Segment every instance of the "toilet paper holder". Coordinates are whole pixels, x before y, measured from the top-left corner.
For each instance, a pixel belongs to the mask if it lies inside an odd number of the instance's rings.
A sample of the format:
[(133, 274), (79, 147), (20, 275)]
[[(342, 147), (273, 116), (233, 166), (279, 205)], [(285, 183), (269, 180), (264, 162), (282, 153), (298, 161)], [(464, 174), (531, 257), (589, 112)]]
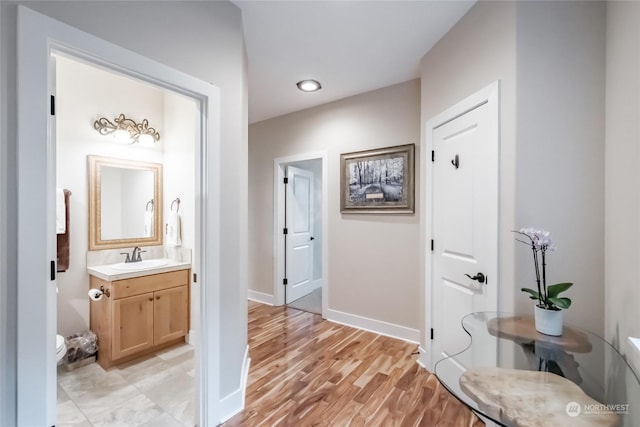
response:
[(110, 297), (110, 290), (105, 288), (104, 286), (100, 286), (99, 290), (94, 288), (89, 290), (88, 294), (91, 300), (96, 301), (98, 301), (104, 296)]

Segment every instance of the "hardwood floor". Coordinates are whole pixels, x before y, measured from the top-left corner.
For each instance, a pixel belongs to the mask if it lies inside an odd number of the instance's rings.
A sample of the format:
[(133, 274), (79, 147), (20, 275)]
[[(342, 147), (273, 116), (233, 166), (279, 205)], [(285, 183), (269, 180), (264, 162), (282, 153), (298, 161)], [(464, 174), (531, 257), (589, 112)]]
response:
[(441, 386), (436, 377), (416, 364), (416, 346), (406, 342), (322, 320), (321, 316), (285, 307), (273, 307), (249, 301), (249, 338), (251, 365), (248, 382), (245, 410), (227, 421), (224, 426), (440, 426), (480, 427), (484, 425), (473, 413)]

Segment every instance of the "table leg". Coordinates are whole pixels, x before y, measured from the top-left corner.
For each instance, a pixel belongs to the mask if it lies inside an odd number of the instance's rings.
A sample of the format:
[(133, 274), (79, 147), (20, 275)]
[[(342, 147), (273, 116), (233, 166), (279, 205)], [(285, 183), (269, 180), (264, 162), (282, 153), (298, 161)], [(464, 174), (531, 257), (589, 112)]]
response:
[(536, 342), (520, 344), (528, 361), (531, 370), (554, 373), (570, 380), (576, 384), (582, 384), (582, 378), (578, 370), (579, 365), (572, 355), (559, 348), (551, 348), (543, 346), (536, 346)]

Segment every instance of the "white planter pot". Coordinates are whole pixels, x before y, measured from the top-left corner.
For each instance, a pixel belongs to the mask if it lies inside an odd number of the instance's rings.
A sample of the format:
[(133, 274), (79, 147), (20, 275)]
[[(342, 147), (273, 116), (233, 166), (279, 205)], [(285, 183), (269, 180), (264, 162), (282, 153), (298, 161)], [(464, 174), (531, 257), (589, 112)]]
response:
[(558, 336), (562, 336), (563, 324), (563, 310), (549, 310), (535, 305), (535, 327), (537, 331), (545, 335)]

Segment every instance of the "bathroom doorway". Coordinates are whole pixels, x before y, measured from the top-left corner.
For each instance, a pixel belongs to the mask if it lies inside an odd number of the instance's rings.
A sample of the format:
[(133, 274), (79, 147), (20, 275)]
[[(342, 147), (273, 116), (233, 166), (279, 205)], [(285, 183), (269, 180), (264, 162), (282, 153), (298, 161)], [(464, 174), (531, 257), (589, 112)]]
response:
[[(57, 289), (57, 334), (67, 339), (67, 354), (59, 361), (57, 381), (57, 423), (84, 422), (98, 424), (103, 420), (116, 420), (135, 406), (149, 407), (149, 411), (138, 412), (136, 423), (176, 420), (181, 423), (195, 424), (195, 405), (196, 387), (194, 373), (195, 333), (192, 327), (197, 324), (197, 288), (191, 283), (188, 272), (191, 260), (199, 258), (195, 246), (195, 190), (197, 177), (193, 174), (199, 124), (198, 104), (193, 99), (166, 89), (54, 51), (56, 87), (56, 191), (65, 193), (66, 226), (58, 231)], [(176, 325), (177, 331), (167, 337), (183, 342), (139, 357), (108, 371), (89, 365), (96, 357), (83, 358), (85, 350), (76, 348), (82, 342), (74, 335), (97, 333), (99, 358), (109, 358), (101, 345), (104, 338), (112, 333), (100, 331), (102, 319), (94, 318), (94, 313), (111, 306), (104, 294), (101, 301), (93, 301), (87, 295), (90, 279), (87, 268), (125, 261), (124, 253), (131, 259), (169, 261), (171, 266), (179, 266), (185, 285), (178, 288), (186, 295), (163, 293), (168, 305), (179, 313), (153, 313)], [(130, 322), (144, 324), (144, 316), (132, 315), (122, 303), (141, 310), (147, 299), (132, 297), (112, 301), (125, 307), (120, 312)], [(114, 131), (121, 113), (127, 121), (145, 126), (136, 143), (129, 134), (120, 135)], [(117, 355), (131, 352), (132, 347), (159, 346), (168, 339), (144, 337), (137, 340), (126, 349), (117, 349)], [(160, 172), (156, 189), (153, 180), (144, 179), (151, 172), (135, 168), (155, 164)], [(93, 250), (88, 241), (123, 247), (117, 249)], [(90, 199), (96, 188), (88, 188), (91, 178), (100, 189), (100, 202)], [(87, 166), (89, 157), (104, 162), (98, 171)], [(106, 392), (121, 397), (99, 405), (102, 395)], [(144, 244), (150, 236), (164, 245)], [(100, 226), (87, 226), (100, 214)], [(130, 256), (134, 246), (142, 247), (137, 256)], [(186, 340), (180, 339), (183, 329), (187, 329)], [(139, 272), (147, 277), (153, 270)], [(120, 239), (132, 242), (119, 244)], [(172, 390), (170, 397), (164, 390)], [(132, 325), (122, 324), (130, 330)]]
[[(56, 56), (68, 56), (104, 69), (116, 71), (191, 99), (198, 106), (194, 163), (185, 168), (193, 180), (194, 198), (193, 220), (194, 234), (192, 268), (198, 278), (199, 303), (194, 306), (196, 320), (194, 327), (198, 349), (191, 377), (198, 378), (193, 414), (198, 425), (209, 425), (208, 419), (219, 420), (219, 403), (216, 399), (219, 379), (219, 323), (216, 316), (208, 316), (202, 306), (214, 313), (218, 312), (219, 276), (213, 272), (219, 271), (219, 239), (203, 239), (207, 235), (219, 236), (219, 182), (206, 174), (209, 169), (218, 170), (219, 124), (219, 91), (216, 87), (54, 20), (19, 6), (18, 33), (18, 67), (21, 77), (18, 81), (18, 214), (21, 220), (18, 224), (18, 312), (17, 379), (17, 416), (22, 425), (56, 425), (56, 287), (58, 280), (56, 269), (55, 199), (56, 189), (56, 95)], [(112, 402), (110, 396), (96, 405), (109, 406)], [(77, 126), (92, 126), (80, 119)], [(86, 159), (78, 168), (85, 169)], [(43, 99), (52, 100), (44, 105)]]
[(328, 283), (325, 276), (326, 268), (327, 204), (326, 200), (327, 192), (326, 153), (311, 153), (274, 160), (275, 173), (274, 190), (275, 221), (274, 238), (277, 248), (274, 263), (274, 292), (276, 305), (282, 305), (325, 316), (328, 298)]

